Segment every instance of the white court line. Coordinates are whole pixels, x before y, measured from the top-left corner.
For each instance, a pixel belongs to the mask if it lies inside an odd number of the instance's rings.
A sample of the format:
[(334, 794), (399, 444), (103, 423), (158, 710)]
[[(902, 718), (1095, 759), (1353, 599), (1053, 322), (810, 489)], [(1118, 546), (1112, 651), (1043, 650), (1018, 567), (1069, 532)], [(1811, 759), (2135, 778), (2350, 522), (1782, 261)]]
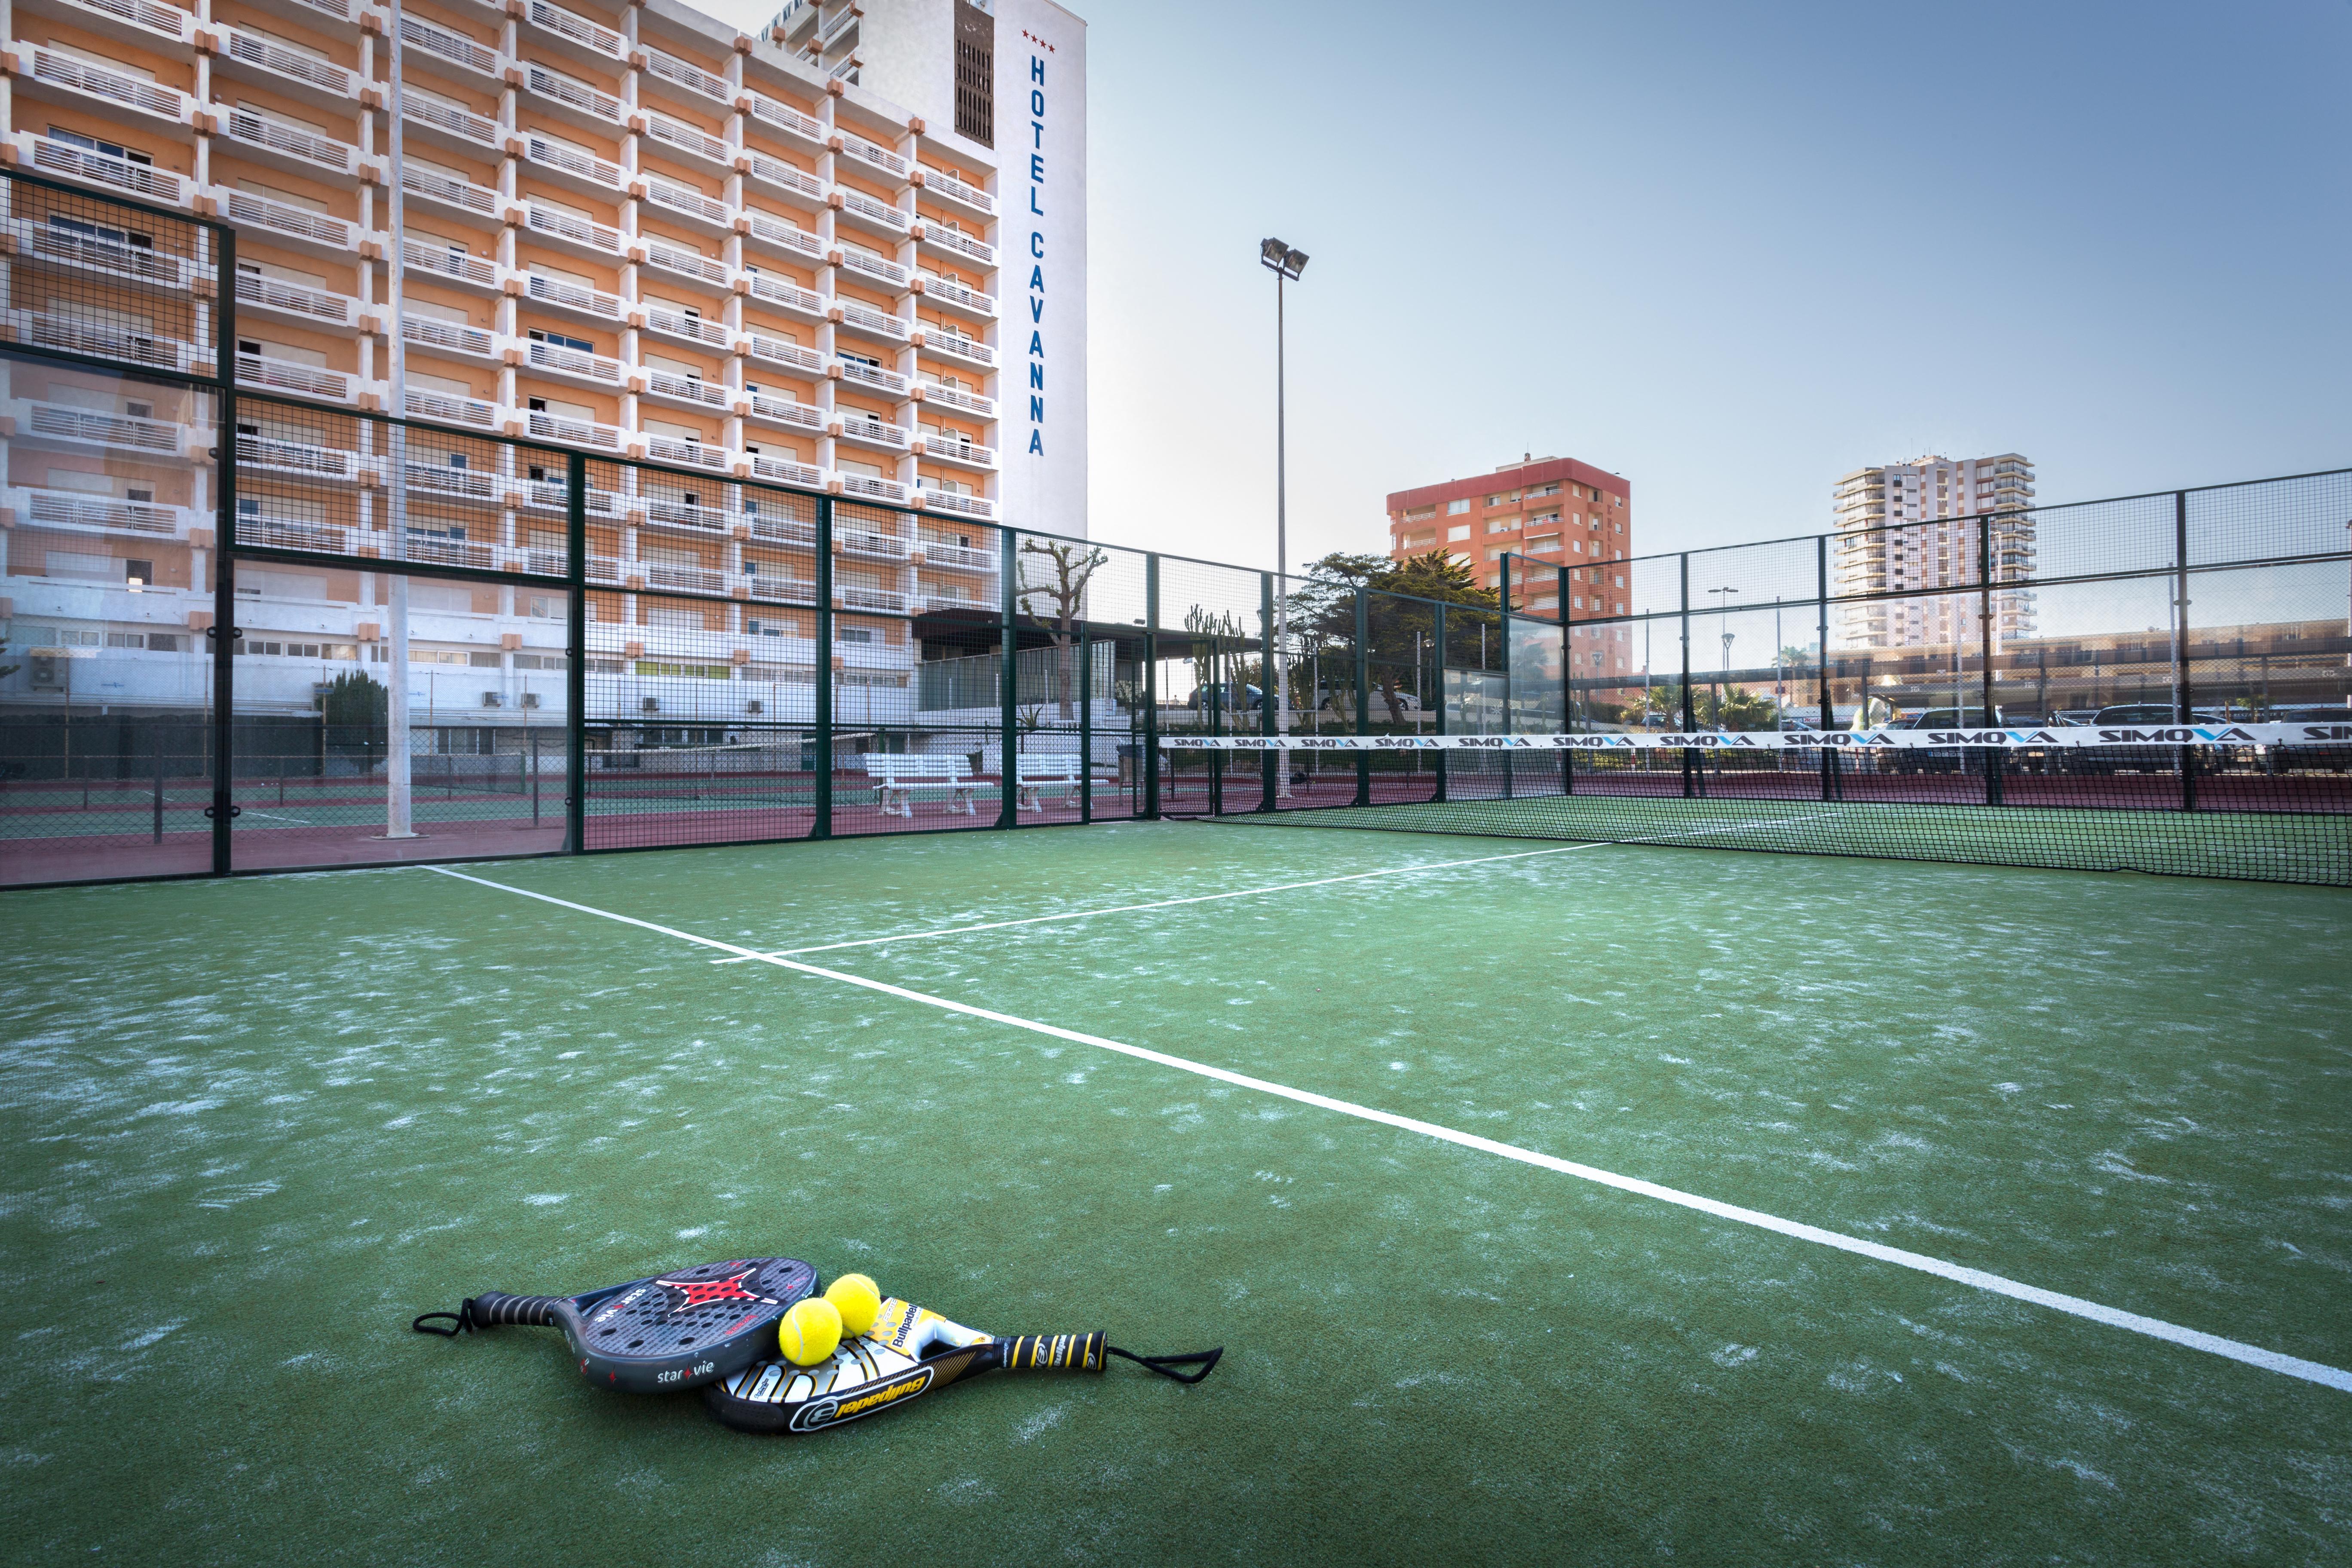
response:
[(1524, 852), (1516, 852), (1447, 862), (1422, 863), (1324, 879), (1136, 904), (1074, 911), (851, 941), (715, 960), (713, 963), (730, 963), (796, 955), (1086, 918), (1097, 915), (1140, 911), (1324, 886), (1381, 877), (1572, 852), (1606, 846), (1601, 840)]
[(2352, 1392), (2352, 1373), (2320, 1363), (2022, 1283), (1996, 1274), (1748, 1209), (1408, 1117), (1265, 1080), (1178, 1057), (777, 956), (757, 953), (723, 942), (435, 866), (419, 868), (784, 968), (940, 1009), (1133, 1058), (1191, 1074), (1461, 1146), (1804, 1241), (1819, 1244), (2342, 1391)]

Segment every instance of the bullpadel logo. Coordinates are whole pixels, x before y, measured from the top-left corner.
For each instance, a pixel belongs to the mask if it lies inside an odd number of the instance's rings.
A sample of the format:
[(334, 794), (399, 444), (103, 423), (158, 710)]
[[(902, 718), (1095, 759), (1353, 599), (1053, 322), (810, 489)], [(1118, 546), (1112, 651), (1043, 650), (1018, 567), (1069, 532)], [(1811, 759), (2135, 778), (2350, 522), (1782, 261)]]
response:
[(935, 1369), (926, 1366), (905, 1378), (877, 1388), (870, 1387), (808, 1403), (793, 1415), (791, 1430), (805, 1432), (854, 1419), (920, 1394), (931, 1383)]

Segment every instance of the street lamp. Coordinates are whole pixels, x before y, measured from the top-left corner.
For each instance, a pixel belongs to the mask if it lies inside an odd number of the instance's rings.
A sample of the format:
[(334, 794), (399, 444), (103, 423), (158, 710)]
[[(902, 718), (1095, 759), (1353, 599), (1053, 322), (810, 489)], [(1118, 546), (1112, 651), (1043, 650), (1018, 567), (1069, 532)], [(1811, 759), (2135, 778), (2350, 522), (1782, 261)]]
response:
[[(1309, 258), (1281, 239), (1269, 237), (1261, 241), (1260, 262), (1276, 274), (1277, 288), (1277, 559), (1275, 644), (1266, 659), (1267, 684), (1275, 692), (1277, 734), (1286, 737), (1290, 727), (1286, 671), (1280, 662), (1287, 646), (1286, 621), (1286, 416), (1283, 283), (1299, 279)], [(1286, 755), (1277, 769), (1277, 798), (1288, 798), (1290, 771)]]
[[(1730, 653), (1735, 636), (1727, 624), (1720, 635), (1722, 652), (1723, 690), (1717, 697), (1717, 728), (1722, 728), (1722, 704), (1727, 695)], [(1720, 608), (1727, 613), (1732, 608), (1731, 595), (1735, 595), (1741, 590), (1728, 586), (1707, 590), (1709, 595), (1720, 595)]]

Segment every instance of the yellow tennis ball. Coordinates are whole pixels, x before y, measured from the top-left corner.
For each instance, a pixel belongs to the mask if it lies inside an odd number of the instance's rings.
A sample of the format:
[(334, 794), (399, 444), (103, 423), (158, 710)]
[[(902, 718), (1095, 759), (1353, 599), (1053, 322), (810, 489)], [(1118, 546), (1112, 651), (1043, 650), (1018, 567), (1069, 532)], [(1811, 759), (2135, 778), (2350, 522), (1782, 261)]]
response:
[(842, 1317), (834, 1305), (823, 1297), (802, 1300), (788, 1310), (779, 1327), (779, 1346), (783, 1357), (797, 1366), (813, 1366), (829, 1358), (839, 1344), (843, 1329)]
[(878, 1288), (871, 1278), (858, 1272), (839, 1277), (824, 1292), (824, 1297), (838, 1311), (845, 1338), (863, 1335), (873, 1326), (880, 1309)]

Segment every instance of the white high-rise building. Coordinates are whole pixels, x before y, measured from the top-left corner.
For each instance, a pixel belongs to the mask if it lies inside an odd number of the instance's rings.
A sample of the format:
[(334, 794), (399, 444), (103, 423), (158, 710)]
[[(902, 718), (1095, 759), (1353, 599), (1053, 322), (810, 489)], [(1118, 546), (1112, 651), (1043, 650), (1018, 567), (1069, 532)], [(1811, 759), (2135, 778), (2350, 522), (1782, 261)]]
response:
[[(2009, 453), (1967, 460), (1929, 455), (1906, 462), (1856, 469), (1840, 479), (1834, 498), (1834, 592), (1840, 598), (1890, 595), (1840, 607), (1841, 643), (1851, 647), (1974, 647), (1979, 640), (1979, 559), (1988, 516), (1993, 583), (2028, 576), (2034, 553), (2033, 468), (2022, 455)], [(2033, 593), (2020, 588), (1995, 591), (1991, 606), (1996, 644), (2033, 632)]]

